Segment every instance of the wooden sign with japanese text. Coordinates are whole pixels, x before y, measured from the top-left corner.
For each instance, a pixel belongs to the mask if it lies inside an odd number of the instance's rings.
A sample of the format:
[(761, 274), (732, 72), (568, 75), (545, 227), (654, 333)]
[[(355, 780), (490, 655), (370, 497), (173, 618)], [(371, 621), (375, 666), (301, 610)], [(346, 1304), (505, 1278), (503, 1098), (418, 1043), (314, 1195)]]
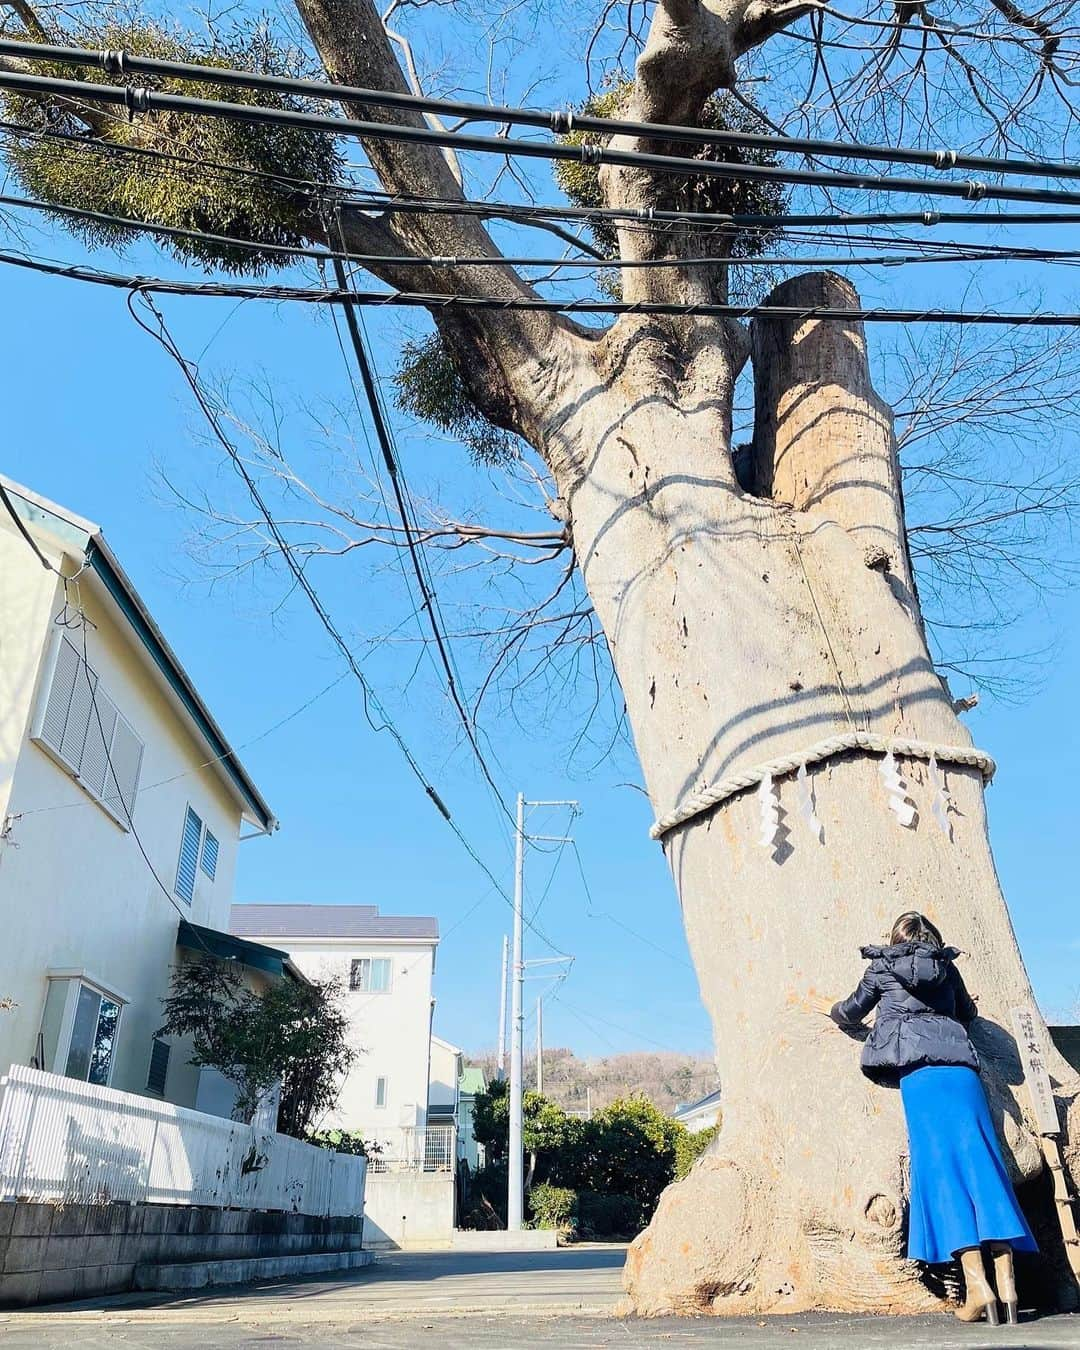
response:
[(1012, 1009), (1011, 1015), (1019, 1055), (1029, 1093), (1037, 1130), (1043, 1135), (1056, 1135), (1061, 1131), (1047, 1067), (1042, 1023), (1033, 1006)]

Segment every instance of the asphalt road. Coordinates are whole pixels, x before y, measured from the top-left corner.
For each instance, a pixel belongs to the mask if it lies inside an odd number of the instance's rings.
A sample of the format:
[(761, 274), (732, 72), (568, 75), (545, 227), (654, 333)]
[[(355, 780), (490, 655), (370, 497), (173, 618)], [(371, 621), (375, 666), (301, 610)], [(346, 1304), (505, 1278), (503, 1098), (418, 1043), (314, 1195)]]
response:
[(1027, 1350), (1080, 1350), (1080, 1317), (1047, 1318), (1001, 1329), (962, 1325), (947, 1315), (917, 1318), (884, 1318), (813, 1315), (759, 1319), (657, 1319), (645, 1322), (617, 1317), (623, 1247), (584, 1246), (556, 1251), (509, 1254), (405, 1253), (383, 1257), (375, 1267), (339, 1276), (224, 1290), (199, 1296), (132, 1295), (0, 1315), (0, 1345), (5, 1350), (133, 1350), (149, 1346), (166, 1350), (245, 1350), (263, 1346), (278, 1350), (412, 1350), (425, 1343), (437, 1350), (531, 1350), (539, 1345), (578, 1348), (706, 1347), (766, 1350), (794, 1346), (809, 1350), (942, 1350), (1023, 1347)]

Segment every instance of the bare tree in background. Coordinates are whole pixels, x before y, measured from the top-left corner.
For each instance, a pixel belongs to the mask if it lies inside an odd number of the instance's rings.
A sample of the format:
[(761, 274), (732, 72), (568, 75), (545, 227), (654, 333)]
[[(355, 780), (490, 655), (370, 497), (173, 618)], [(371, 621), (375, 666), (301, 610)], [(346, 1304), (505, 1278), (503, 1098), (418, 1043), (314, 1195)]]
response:
[[(530, 445), (553, 483), (552, 530), (502, 544), (571, 556), (618, 675), (652, 807), (662, 817), (717, 780), (829, 738), (861, 732), (949, 747), (971, 745), (928, 648), (912, 564), (917, 554), (963, 570), (988, 543), (1003, 567), (1023, 566), (1011, 530), (1064, 508), (1053, 480), (1006, 479), (1012, 505), (998, 521), (981, 479), (936, 531), (907, 532), (893, 412), (873, 388), (860, 323), (625, 315), (601, 330), (550, 312), (433, 308), (439, 339), (469, 404), (485, 422)], [(1044, 1163), (1020, 1093), (1008, 1011), (1033, 1000), (990, 855), (979, 770), (947, 765), (953, 808), (944, 831), (924, 812), (913, 829), (901, 829), (884, 805), (877, 759), (857, 752), (828, 759), (814, 772), (821, 842), (792, 827), (789, 844), (761, 849), (754, 793), (738, 792), (663, 837), (704, 999), (713, 1020), (725, 1106), (722, 1137), (686, 1180), (670, 1188), (627, 1262), (628, 1291), (639, 1311), (752, 1312), (813, 1308), (908, 1312), (937, 1307), (940, 1296), (903, 1257), (904, 1131), (898, 1100), (861, 1080), (852, 1046), (810, 1011), (814, 995), (845, 992), (859, 945), (885, 931), (897, 911), (920, 905), (969, 956), (964, 975), (981, 1000), (975, 1033), (990, 1096), (1017, 1180), (1036, 1178)], [(1076, 35), (1068, 5), (1027, 14), (1009, 2), (903, 5), (864, 15), (805, 0), (661, 0), (649, 10), (608, 5), (582, 59), (608, 110), (645, 123), (702, 125), (717, 115), (717, 92), (754, 104), (769, 126), (1022, 153), (1074, 147)], [(476, 215), (368, 210), (344, 197), (328, 219), (281, 201), (279, 222), (286, 236), (404, 260), (370, 269), (401, 289), (516, 300), (536, 295)], [(663, 261), (667, 266), (623, 268), (624, 299), (710, 305), (728, 300), (732, 235), (712, 229), (668, 228), (621, 222), (612, 239), (622, 262)], [(410, 87), (376, 9), (366, 0), (294, 0), (312, 49), (333, 81), (401, 92)], [(936, 489), (966, 472), (947, 458), (950, 425), (978, 414), (969, 392), (959, 413), (948, 392), (968, 357), (941, 348), (929, 382), (917, 348), (902, 426), (911, 474), (936, 475)], [(387, 193), (461, 202), (457, 164), (434, 147), (370, 140), (366, 160)], [(695, 185), (640, 168), (601, 168), (594, 187), (603, 205), (641, 210), (684, 207)], [(798, 308), (859, 306), (856, 291), (836, 274), (815, 272), (788, 277), (768, 298)], [(1080, 1083), (1058, 1056), (1052, 1061), (1070, 1171), (1080, 1181)], [(748, 362), (753, 376), (753, 437), (747, 450), (733, 453), (735, 387)], [(1022, 353), (998, 368), (1017, 399), (1009, 427), (1038, 416), (1038, 399), (1024, 396)], [(680, 154), (664, 137), (615, 139), (621, 149)], [(90, 110), (81, 115), (87, 140), (121, 134)], [(420, 117), (361, 105), (349, 114), (421, 125)], [(389, 527), (355, 509), (347, 528), (385, 535)], [(910, 766), (911, 791), (921, 802), (931, 791), (923, 767)], [(444, 538), (463, 539), (463, 521), (443, 521)], [(795, 783), (783, 781), (781, 803), (794, 814)], [(634, 56), (632, 80), (604, 79)], [(489, 260), (434, 268), (428, 257)], [(61, 200), (71, 177), (55, 174), (50, 190)]]

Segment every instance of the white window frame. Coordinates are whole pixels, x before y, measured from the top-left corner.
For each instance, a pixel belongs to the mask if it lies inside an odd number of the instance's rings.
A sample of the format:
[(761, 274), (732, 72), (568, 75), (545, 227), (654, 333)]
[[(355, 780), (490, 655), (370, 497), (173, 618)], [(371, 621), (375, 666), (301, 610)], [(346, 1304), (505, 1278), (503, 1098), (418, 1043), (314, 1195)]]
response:
[[(389, 1090), (388, 1086), (389, 1082), (388, 1076), (384, 1075), (377, 1075), (375, 1085), (375, 1095), (374, 1108), (380, 1110), (386, 1109), (389, 1101)], [(382, 1087), (382, 1096), (383, 1100), (379, 1102), (380, 1090), (380, 1084)]]
[[(49, 701), (63, 643), (66, 639), (74, 650), (82, 672), (88, 670), (95, 677), (94, 698), (99, 694), (113, 703), (103, 688), (96, 670), (85, 661), (83, 652), (59, 629), (53, 636), (42, 671), (42, 675), (30, 739), (73, 779), (86, 794), (126, 833), (131, 827), (122, 797), (119, 810), (100, 792), (90, 785), (80, 773), (82, 755), (79, 764), (73, 762), (45, 738), (44, 732)], [(139, 746), (138, 761), (131, 790), (130, 817), (134, 817), (146, 743), (115, 704), (116, 718), (106, 751), (107, 763), (111, 763), (117, 729), (122, 723)], [(107, 767), (104, 788), (108, 783), (109, 771)], [(91, 712), (95, 720), (99, 713)]]
[(117, 1049), (124, 1021), (124, 1012), (130, 1001), (129, 997), (120, 993), (82, 968), (52, 969), (47, 971), (47, 982), (67, 982), (67, 987), (57, 1042), (48, 1071), (66, 1078), (66, 1066), (70, 1052), (80, 991), (83, 986), (91, 989), (101, 997), (118, 1005), (119, 1011), (112, 1054), (110, 1058), (105, 1087), (111, 1084), (116, 1062)]
[[(370, 995), (381, 995), (390, 994), (393, 990), (394, 971), (393, 970), (393, 958), (381, 956), (365, 956), (350, 958), (349, 977), (349, 992)], [(387, 982), (385, 988), (375, 989), (358, 985), (353, 983), (355, 967), (367, 961), (369, 968), (376, 962), (384, 962), (387, 967)]]

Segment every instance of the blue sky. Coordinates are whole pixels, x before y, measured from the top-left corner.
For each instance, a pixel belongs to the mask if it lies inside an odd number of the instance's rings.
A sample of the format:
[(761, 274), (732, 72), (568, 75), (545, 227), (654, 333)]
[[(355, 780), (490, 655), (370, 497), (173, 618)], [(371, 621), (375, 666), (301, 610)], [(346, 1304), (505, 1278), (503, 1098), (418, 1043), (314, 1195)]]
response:
[[(445, 934), (437, 970), (437, 1031), (472, 1051), (494, 1045), (501, 941), (508, 928), (508, 907), (430, 805), (388, 735), (374, 733), (364, 719), (358, 690), (308, 611), (271, 571), (214, 583), (190, 552), (199, 519), (177, 505), (162, 477), (231, 511), (239, 501), (234, 475), (208, 439), (177, 369), (129, 317), (121, 293), (5, 268), (0, 273), (6, 322), (0, 329), (6, 431), (0, 469), (103, 525), (114, 547), (232, 740), (246, 762), (283, 824), (275, 838), (244, 844), (237, 886), (238, 900), (377, 903), (385, 912), (436, 914)], [(528, 853), (528, 911), (557, 949), (576, 956), (571, 976), (544, 1008), (546, 1040), (588, 1054), (651, 1048), (708, 1051), (710, 1040), (663, 855), (646, 836), (651, 817), (630, 750), (611, 741), (610, 703), (583, 744), (577, 741), (589, 695), (542, 684), (512, 709), (493, 701), (487, 722), (488, 749), (507, 797), (522, 789), (532, 799), (575, 798), (582, 805), (573, 827), (584, 869), (584, 885), (573, 852), (544, 844)], [(1080, 933), (1075, 876), (1079, 599), (1068, 587), (1039, 599), (1018, 586), (1003, 597), (1023, 614), (1004, 647), (1044, 654), (1037, 667), (1017, 667), (1030, 686), (1016, 703), (987, 700), (968, 717), (976, 741), (997, 757), (1001, 770), (988, 798), (996, 856), (1019, 937), (1041, 1002), (1051, 1018), (1063, 1018), (1080, 1000)], [(181, 346), (212, 384), (227, 387), (232, 404), (267, 416), (270, 390), (284, 448), (345, 500), (368, 454), (335, 333), (327, 316), (299, 307), (176, 298), (162, 304)], [(472, 843), (509, 893), (513, 851), (507, 824), (480, 780), (433, 672), (419, 655), (403, 582), (393, 563), (371, 565), (351, 558), (313, 563), (312, 574), (410, 745)], [(1080, 308), (1072, 271), (1014, 264), (978, 269), (942, 264), (854, 273), (867, 304)], [(492, 518), (535, 519), (507, 503), (499, 478), (474, 469), (462, 449), (394, 414), (403, 463), (416, 492)], [(972, 437), (997, 436), (992, 462), (1015, 465), (1049, 448), (1075, 458), (1075, 428), (1048, 415), (1045, 434), (975, 430)], [(447, 570), (445, 605), (467, 627), (509, 594)], [(386, 310), (366, 317), (377, 366), (386, 376), (411, 320)], [(116, 262), (47, 227), (31, 237), (35, 253), (110, 266)], [(123, 259), (123, 270), (178, 274), (178, 265), (141, 246)], [(563, 67), (528, 101), (550, 103), (581, 96)], [(538, 810), (531, 823), (538, 833), (563, 835), (568, 813)], [(1013, 243), (1061, 243), (1060, 233), (1013, 230)], [(547, 966), (527, 988), (527, 1003), (554, 986)], [(474, 688), (482, 671), (478, 659), (463, 653), (464, 684)], [(512, 247), (552, 251), (554, 240), (518, 235)], [(269, 734), (263, 733), (332, 685), (311, 706)], [(552, 951), (530, 934), (528, 956), (547, 957)], [(871, 332), (875, 352), (884, 352), (891, 335)], [(1062, 531), (1050, 543), (1064, 554), (1071, 543)], [(913, 359), (932, 338), (919, 328)], [(511, 100), (528, 85), (528, 61)], [(394, 642), (370, 645), (391, 628)], [(967, 237), (1002, 240), (1000, 230)]]

